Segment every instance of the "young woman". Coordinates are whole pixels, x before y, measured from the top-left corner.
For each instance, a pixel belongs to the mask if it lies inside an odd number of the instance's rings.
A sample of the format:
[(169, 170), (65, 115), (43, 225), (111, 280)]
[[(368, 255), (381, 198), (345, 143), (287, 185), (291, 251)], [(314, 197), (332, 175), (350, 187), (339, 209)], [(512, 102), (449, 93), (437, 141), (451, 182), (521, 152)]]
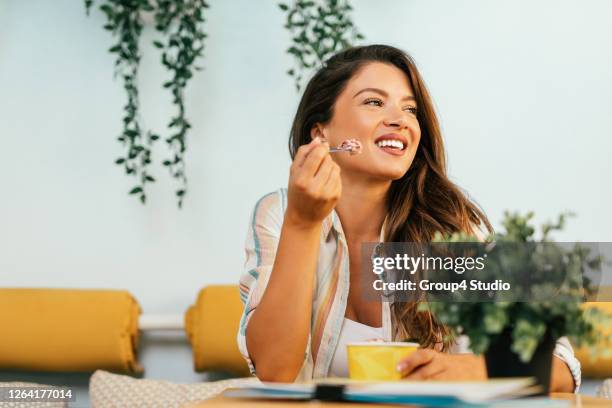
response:
[[(254, 374), (264, 381), (296, 381), (329, 376), (345, 376), (347, 371), (345, 344), (352, 341), (418, 339), (422, 348), (398, 364), (398, 369), (407, 379), (485, 379), (486, 370), (483, 358), (462, 350), (458, 342), (444, 342), (446, 328), (428, 313), (418, 312), (415, 302), (395, 303), (368, 300), (368, 288), (360, 283), (361, 243), (366, 242), (428, 242), (436, 232), (449, 233), (460, 231), (472, 233), (491, 227), (485, 215), (447, 177), (443, 140), (430, 96), (412, 59), (403, 51), (389, 46), (373, 45), (348, 49), (329, 59), (307, 85), (292, 126), (289, 144), (292, 159), (288, 187), (264, 196), (256, 204), (249, 227), (246, 245), (246, 271), (239, 284), (245, 307), (238, 334), (239, 347)], [(570, 392), (579, 386), (580, 367), (566, 338), (561, 339), (556, 346), (551, 389)], [(362, 154), (330, 153), (329, 149), (350, 138), (358, 139), (362, 146)]]

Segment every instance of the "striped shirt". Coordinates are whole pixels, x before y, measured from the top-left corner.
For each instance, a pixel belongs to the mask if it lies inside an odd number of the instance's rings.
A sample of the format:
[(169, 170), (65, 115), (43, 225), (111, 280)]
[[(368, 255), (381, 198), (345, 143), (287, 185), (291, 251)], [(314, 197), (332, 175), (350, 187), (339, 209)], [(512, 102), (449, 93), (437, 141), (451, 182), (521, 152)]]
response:
[[(347, 304), (350, 277), (348, 248), (339, 218), (333, 209), (329, 216), (323, 220), (316, 274), (316, 283), (313, 296), (311, 328), (302, 366), (295, 381), (307, 381), (328, 376), (333, 356), (338, 342)], [(250, 358), (246, 342), (246, 332), (250, 318), (261, 300), (271, 274), (287, 203), (287, 189), (283, 188), (266, 195), (257, 201), (250, 220), (245, 245), (246, 258), (245, 271), (240, 279), (240, 296), (245, 306), (241, 319), (237, 336), (239, 350), (246, 360), (252, 373), (255, 374), (255, 368)], [(581, 376), (579, 361), (574, 356), (573, 350), (567, 338), (560, 338), (557, 343), (554, 354), (566, 362), (574, 378), (577, 392)], [(382, 302), (383, 340), (393, 342), (391, 315), (389, 302)], [(463, 335), (450, 351), (454, 353), (470, 352), (467, 339)], [(383, 230), (379, 238), (382, 243)]]

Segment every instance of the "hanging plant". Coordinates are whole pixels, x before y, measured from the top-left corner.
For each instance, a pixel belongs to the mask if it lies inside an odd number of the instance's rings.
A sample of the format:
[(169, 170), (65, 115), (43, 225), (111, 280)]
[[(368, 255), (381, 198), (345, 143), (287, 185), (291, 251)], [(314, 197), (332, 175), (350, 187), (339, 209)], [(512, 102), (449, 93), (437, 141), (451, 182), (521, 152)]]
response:
[(203, 0), (157, 0), (157, 8), (155, 13), (156, 29), (167, 37), (167, 42), (154, 41), (154, 45), (162, 51), (162, 63), (172, 74), (172, 78), (163, 84), (164, 88), (168, 88), (172, 93), (173, 101), (177, 108), (176, 115), (169, 120), (168, 128), (171, 133), (165, 140), (172, 152), (171, 158), (164, 161), (163, 165), (168, 167), (171, 175), (181, 183), (176, 192), (179, 207), (181, 207), (187, 190), (187, 180), (185, 172), (185, 165), (184, 154), (186, 150), (186, 135), (191, 126), (185, 115), (184, 94), (187, 83), (193, 76), (193, 71), (203, 69), (194, 65), (197, 58), (203, 56), (204, 41), (207, 36), (203, 31), (204, 16), (203, 9), (210, 6)]
[(315, 1), (295, 0), (292, 6), (284, 3), (279, 3), (280, 9), (286, 12), (287, 18), (285, 26), (292, 34), (292, 44), (286, 51), (294, 57), (294, 67), (288, 70), (287, 74), (295, 79), (296, 90), (300, 91), (302, 80), (305, 74), (322, 66), (324, 61), (336, 53), (351, 46), (354, 42), (364, 39), (363, 35), (359, 33), (350, 16), (352, 8), (347, 0), (323, 0)]
[[(171, 152), (169, 158), (163, 161), (163, 165), (169, 168), (170, 175), (180, 183), (176, 193), (179, 208), (181, 208), (187, 189), (187, 181), (184, 156), (186, 149), (186, 135), (191, 126), (185, 115), (184, 94), (187, 83), (193, 76), (193, 71), (203, 69), (194, 65), (196, 60), (203, 55), (205, 35), (203, 31), (204, 16), (203, 9), (209, 7), (205, 0), (103, 0), (99, 8), (107, 16), (104, 28), (112, 33), (115, 42), (108, 51), (116, 55), (115, 66), (115, 75), (122, 79), (127, 98), (123, 118), (123, 129), (118, 139), (126, 149), (125, 155), (117, 159), (115, 163), (124, 167), (126, 174), (136, 176), (137, 182), (128, 194), (138, 195), (142, 203), (146, 202), (146, 183), (155, 182), (155, 178), (146, 170), (151, 163), (151, 147), (161, 136), (150, 131), (143, 131), (140, 123), (137, 81), (140, 58), (139, 41), (143, 26), (142, 17), (144, 12), (153, 13), (155, 21), (155, 28), (163, 37), (154, 41), (153, 45), (161, 50), (161, 63), (171, 72), (171, 78), (162, 85), (171, 91), (177, 111), (168, 123), (169, 135), (165, 140)], [(85, 5), (88, 15), (95, 0), (85, 0)]]

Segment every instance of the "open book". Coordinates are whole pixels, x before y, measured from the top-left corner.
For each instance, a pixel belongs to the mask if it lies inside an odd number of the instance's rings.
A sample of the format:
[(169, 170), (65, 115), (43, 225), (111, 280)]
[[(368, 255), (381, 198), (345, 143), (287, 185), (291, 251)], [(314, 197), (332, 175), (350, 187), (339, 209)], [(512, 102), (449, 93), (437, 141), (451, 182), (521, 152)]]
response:
[[(500, 406), (515, 407), (517, 402), (512, 399), (537, 394), (542, 388), (533, 385), (535, 380), (528, 378), (515, 378), (513, 379), (498, 379), (486, 381), (454, 382), (431, 381), (425, 382), (400, 381), (388, 382), (364, 382), (345, 379), (326, 379), (312, 383), (261, 383), (242, 388), (230, 389), (223, 394), (228, 397), (268, 399), (307, 400), (313, 399), (324, 400), (424, 405), (435, 407), (465, 407)], [(566, 406), (565, 401), (554, 401), (546, 399), (521, 400), (521, 406)]]

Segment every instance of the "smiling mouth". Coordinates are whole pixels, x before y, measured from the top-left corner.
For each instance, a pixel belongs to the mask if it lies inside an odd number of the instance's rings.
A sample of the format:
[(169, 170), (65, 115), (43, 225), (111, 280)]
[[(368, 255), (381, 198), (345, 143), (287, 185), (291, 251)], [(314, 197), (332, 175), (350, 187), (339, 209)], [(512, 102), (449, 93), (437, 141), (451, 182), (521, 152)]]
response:
[(406, 146), (404, 144), (402, 141), (393, 139), (389, 139), (385, 140), (382, 140), (375, 143), (379, 148), (386, 149), (394, 150), (399, 152), (404, 150)]

